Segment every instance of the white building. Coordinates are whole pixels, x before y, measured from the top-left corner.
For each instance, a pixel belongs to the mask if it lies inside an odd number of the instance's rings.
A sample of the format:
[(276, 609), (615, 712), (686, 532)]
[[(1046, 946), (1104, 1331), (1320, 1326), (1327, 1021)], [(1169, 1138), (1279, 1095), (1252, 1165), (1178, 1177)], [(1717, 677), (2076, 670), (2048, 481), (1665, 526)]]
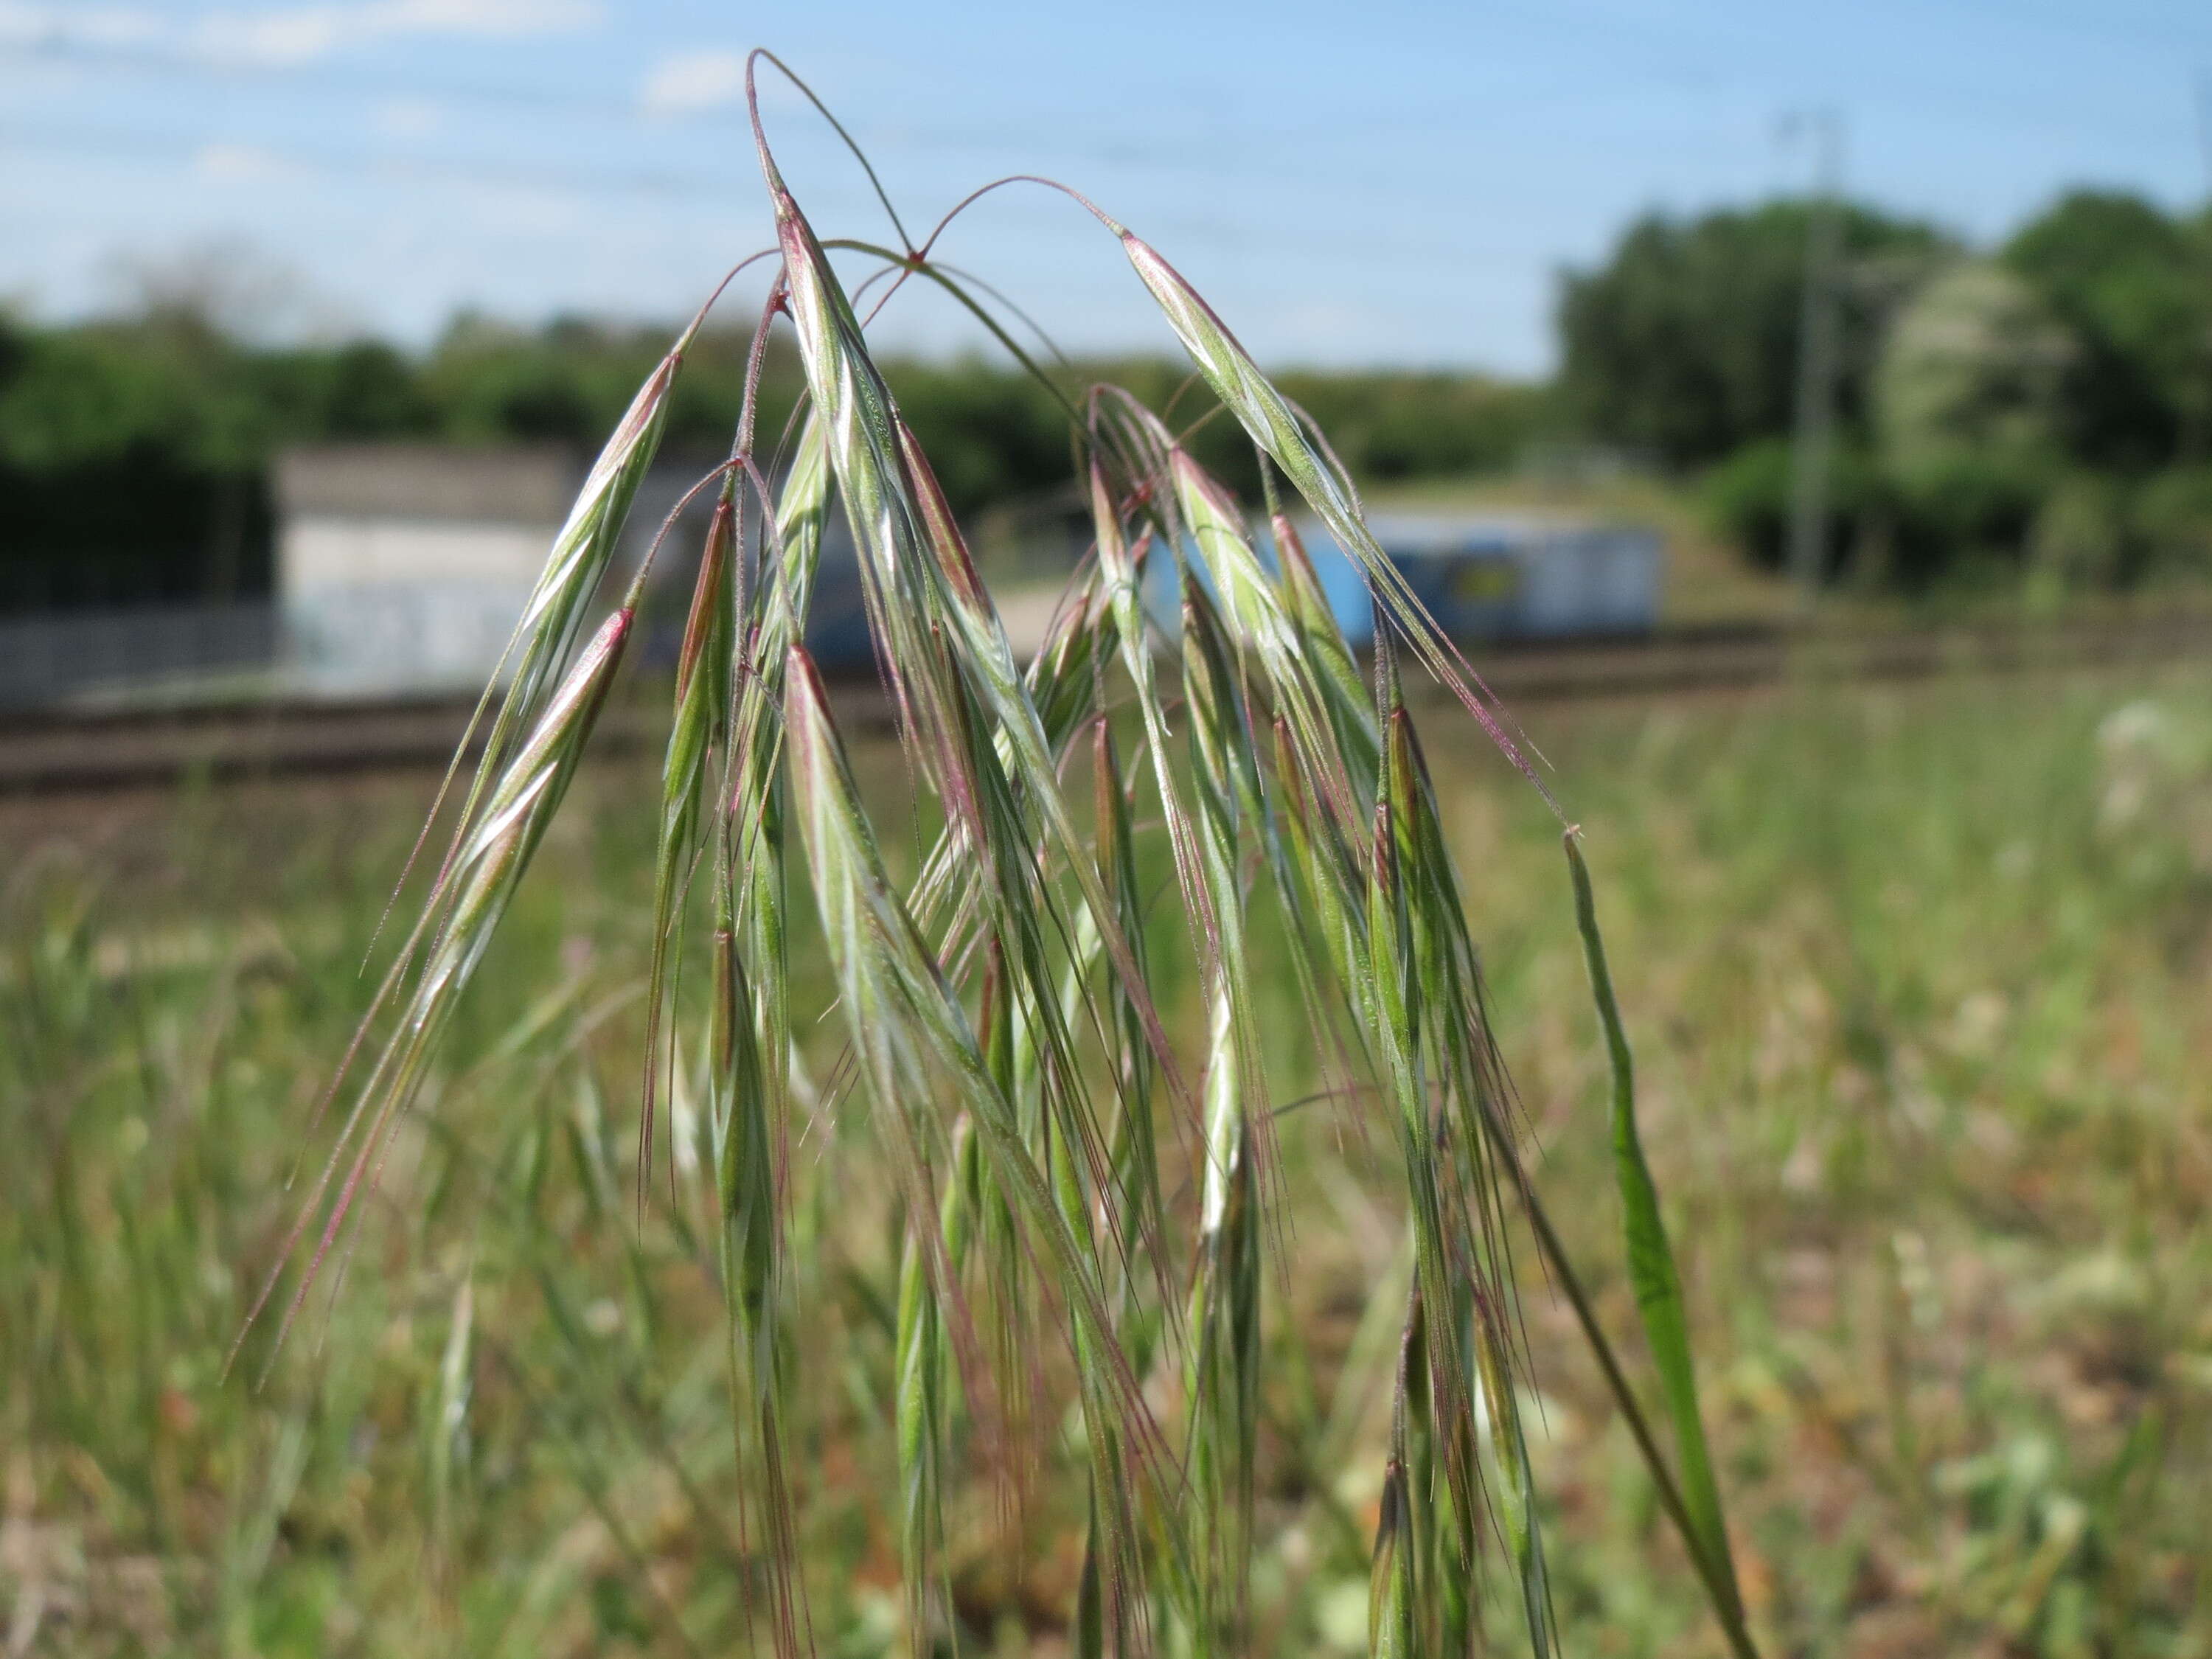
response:
[(582, 468), (562, 448), (465, 449), (381, 444), (295, 449), (278, 458), (275, 478), (277, 512), (276, 590), (292, 674), (302, 690), (325, 696), (433, 695), (481, 689), (499, 659), (582, 478)]

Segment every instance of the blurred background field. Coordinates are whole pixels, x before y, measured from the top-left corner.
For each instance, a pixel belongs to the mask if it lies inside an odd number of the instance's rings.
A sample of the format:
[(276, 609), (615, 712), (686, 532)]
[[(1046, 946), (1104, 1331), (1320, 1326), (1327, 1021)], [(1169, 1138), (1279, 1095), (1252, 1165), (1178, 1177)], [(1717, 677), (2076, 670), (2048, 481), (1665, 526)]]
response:
[[(1384, 511), (1469, 525), (1623, 526), (1664, 543), (1655, 611), (1534, 641), (1470, 634), (1588, 836), (1754, 1631), (1771, 1658), (2212, 1656), (2212, 15), (2166, 0), (1438, 7), (1376, 0), (1358, 25), (1288, 2), (1125, 0), (1109, 10), (842, 0), (762, 29), (791, 51), (880, 164), (909, 228), (1001, 173), (1051, 172), (1145, 234), (1216, 303)], [(227, 1358), (322, 1144), (319, 1099), (368, 1000), (373, 938), (457, 729), (590, 459), (692, 307), (765, 236), (741, 104), (744, 37), (691, 0), (0, 0), (0, 1655), (714, 1655), (747, 1651), (763, 1569), (743, 1519), (695, 1100), (679, 1091), (673, 1187), (634, 1202), (641, 983), (672, 629), (700, 538), (686, 526), (612, 708), (350, 1248), (271, 1360), (265, 1322)], [(1349, 1134), (1299, 1048), (1271, 1057), (1285, 1192), (1268, 1286), (1255, 1651), (1363, 1652), (1391, 1364), (1407, 1273), (1389, 1149)], [(900, 1217), (879, 1147), (809, 1132), (796, 1160), (796, 1429), (814, 1634), (825, 1654), (887, 1653), (901, 1638), (890, 1409)], [(1615, 1339), (1640, 1363), (1558, 824), (1454, 706), (1424, 715), (1533, 1160)], [(1084, 546), (1061, 405), (981, 327), (909, 283), (871, 337), (994, 592), (1031, 641)], [(1521, 1263), (1530, 1389), (1568, 1652), (1657, 1656), (1723, 1650), (1565, 1309), (1533, 1259)], [(1169, 348), (1111, 242), (1063, 201), (1001, 191), (942, 244), (1064, 391), (1110, 377), (1170, 412), (1197, 457), (1257, 504), (1250, 447)], [(951, 1519), (951, 1595), (970, 1653), (1065, 1652), (1084, 1518), (1065, 1505), (1066, 1424), (1028, 1421), (1037, 1477), (977, 1480)], [(743, 276), (697, 339), (623, 557), (728, 450), (763, 285)], [(768, 114), (810, 206), (832, 231), (890, 237), (864, 178), (793, 94)], [(870, 808), (897, 827), (913, 781), (877, 704), (851, 720)], [(313, 538), (393, 567), (325, 597), (323, 645), (292, 604)], [(803, 381), (787, 330), (763, 359), (763, 426), (776, 429)], [(331, 637), (400, 666), (325, 684), (294, 673)], [(1486, 1585), (1502, 1650), (1517, 1639), (1513, 1588)], [(809, 1025), (811, 1076), (828, 1079), (836, 1024)]]
[[(2185, 6), (1811, 8), (1782, 19), (1740, 0), (1693, 12), (1599, 0), (1462, 15), (1391, 6), (1348, 33), (1302, 14), (1256, 28), (1238, 0), (1172, 9), (1178, 36), (1247, 70), (1192, 92), (1151, 75), (1154, 8), (1131, 4), (1103, 32), (1007, 7), (935, 30), (875, 0), (772, 30), (848, 120), (909, 224), (884, 212), (830, 131), (780, 81), (767, 111), (808, 196), (839, 234), (896, 242), (988, 177), (1042, 169), (1082, 185), (1179, 262), (1381, 501), (1648, 527), (1666, 537), (1661, 629), (1778, 626), (1798, 612), (1783, 575), (1825, 590), (1825, 616), (1865, 625), (2212, 610), (2212, 34)], [(11, 3), (0, 14), (0, 88), (21, 111), (10, 203), (21, 222), (0, 267), (0, 704), (58, 703), (92, 691), (173, 694), (147, 665), (173, 655), (190, 695), (357, 692), (371, 676), (313, 672), (342, 633), (371, 656), (441, 631), (461, 635), (387, 680), (445, 694), (481, 679), (563, 495), (697, 300), (769, 233), (745, 158), (744, 39), (678, 0), (610, 10), (597, 0)], [(907, 283), (871, 329), (908, 417), (1004, 598), (1022, 605), (1066, 573), (1070, 450), (1063, 408), (1004, 348), (1018, 343), (1064, 390), (1111, 378), (1174, 415), (1199, 459), (1251, 496), (1258, 477), (1234, 422), (1212, 417), (1109, 243), (1061, 201), (1006, 191), (961, 216), (938, 256), (987, 278), (999, 337), (928, 283)], [(646, 520), (726, 453), (763, 275), (741, 275), (689, 356)], [(800, 382), (781, 337), (764, 358), (763, 430), (778, 430)], [(406, 560), (385, 544), (400, 520), (477, 532)], [(938, 105), (953, 84), (976, 112), (969, 127)]]
[[(1289, 366), (1281, 374), (1381, 507), (1450, 514), (1474, 532), (1510, 522), (1660, 538), (1662, 574), (1637, 628), (1663, 632), (1776, 629), (1804, 622), (1803, 590), (1822, 589), (1824, 622), (1849, 629), (2212, 613), (2212, 220), (2124, 190), (2067, 191), (1988, 245), (1928, 220), (1830, 196), (1641, 216), (1554, 285), (1550, 374), (1516, 377), (1454, 366)], [(588, 458), (678, 325), (569, 313), (529, 324), (465, 312), (425, 343), (325, 332), (272, 338), (255, 323), (252, 254), (234, 247), (149, 272), (119, 307), (80, 319), (0, 310), (0, 705), (22, 708), (222, 699), (456, 696), (483, 682)], [(1074, 524), (1066, 414), (1054, 391), (1001, 353), (902, 357), (892, 338), (889, 374), (1007, 611), (1040, 620), (1085, 544)], [(718, 460), (736, 423), (747, 353), (740, 294), (690, 352), (624, 557), (639, 559), (665, 512)], [(1107, 377), (1176, 414), (1198, 457), (1256, 502), (1257, 477), (1243, 434), (1165, 358), (1124, 353), (1061, 362), (1036, 348), (1062, 393)], [(796, 359), (779, 337), (765, 357), (762, 430), (780, 431), (802, 387)], [(679, 605), (700, 526), (680, 526), (664, 563), (665, 610)], [(864, 661), (854, 586), (847, 618), (814, 642), (825, 660)]]
[[(1809, 287), (1832, 311), (1837, 340), (1818, 394), (1832, 416), (1817, 563), (1850, 601), (2051, 605), (2106, 594), (2200, 589), (2212, 576), (2212, 220), (2124, 190), (2067, 191), (1985, 246), (1934, 222), (1868, 204), (1794, 198), (1694, 213), (1650, 213), (1618, 232), (1600, 258), (1560, 276), (1553, 295), (1549, 375), (1513, 376), (1444, 367), (1297, 367), (1282, 377), (1369, 487), (1434, 498), (1540, 501), (1554, 508), (1664, 522), (1683, 560), (1669, 620), (1770, 615), (1789, 540), (1793, 458), (1806, 416), (1802, 322)], [(254, 326), (254, 254), (231, 247), (150, 271), (110, 314), (69, 319), (0, 314), (0, 532), (17, 552), (0, 574), (0, 609), (14, 614), (269, 598), (281, 582), (279, 456), (303, 446), (422, 446), (478, 458), (594, 450), (681, 323), (571, 314), (529, 324), (463, 313), (428, 344), (328, 335), (270, 340)], [(892, 347), (890, 374), (957, 510), (991, 550), (1012, 555), (1069, 476), (1065, 416), (1049, 392), (997, 352), (901, 361)], [(696, 476), (719, 459), (737, 422), (747, 337), (739, 301), (693, 352), (672, 409), (667, 448)], [(1120, 353), (1047, 367), (1066, 386), (1109, 379), (1196, 422), (1210, 404), (1166, 358)], [(1257, 488), (1248, 445), (1231, 421), (1212, 419), (1192, 433), (1194, 453), (1243, 489)], [(800, 386), (796, 362), (780, 341), (769, 360), (762, 429), (777, 431)], [(1831, 213), (1838, 249), (1824, 253), (1813, 232)]]
[[(2212, 678), (2192, 666), (1536, 708), (1527, 719), (1588, 842), (1644, 1088), (1646, 1130), (1686, 1275), (1746, 1592), (1768, 1650), (1862, 1656), (2206, 1653), (2212, 1399), (2207, 1070), (2212, 1057)], [(7, 1139), (0, 1257), (7, 1407), (0, 1587), (16, 1653), (741, 1652), (750, 1553), (732, 1491), (719, 1298), (692, 1228), (704, 1190), (690, 1158), (641, 1222), (632, 1204), (638, 989), (648, 874), (644, 774), (613, 761), (589, 772), (475, 991), (431, 1096), (405, 1128), (343, 1280), (327, 1282), (260, 1393), (267, 1330), (222, 1375), (250, 1290), (276, 1249), (307, 1116), (364, 1000), (360, 962), (431, 785), (416, 775), (8, 805), (0, 1051)], [(1267, 1285), (1269, 1353), (1256, 1614), (1266, 1651), (1359, 1652), (1401, 1276), (1386, 1146), (1351, 1141), (1322, 1102), (1283, 1116), (1288, 1254)], [(807, 1138), (797, 1157), (805, 1322), (795, 1355), (811, 1404), (797, 1455), (816, 1632), (826, 1653), (880, 1653), (896, 1630), (895, 1535), (886, 1530), (895, 1207), (872, 1147)], [(1632, 1342), (1632, 1305), (1610, 1261), (1601, 1052), (1583, 990), (1553, 820), (1473, 738), (1439, 751), (1440, 781), (1544, 1188), (1594, 1273), (1615, 1339)], [(1717, 1652), (1694, 1589), (1555, 1294), (1529, 1262), (1522, 1285), (1570, 1650), (1626, 1655)], [(1021, 1498), (960, 1512), (951, 1546), (955, 1601), (978, 1651), (1049, 1652), (1063, 1639), (1080, 1530), (1042, 1480)], [(901, 763), (881, 744), (861, 752), (871, 802), (895, 810)], [(817, 1077), (833, 1057), (825, 1026), (808, 1048)], [(1277, 1098), (1314, 1086), (1286, 1060)]]

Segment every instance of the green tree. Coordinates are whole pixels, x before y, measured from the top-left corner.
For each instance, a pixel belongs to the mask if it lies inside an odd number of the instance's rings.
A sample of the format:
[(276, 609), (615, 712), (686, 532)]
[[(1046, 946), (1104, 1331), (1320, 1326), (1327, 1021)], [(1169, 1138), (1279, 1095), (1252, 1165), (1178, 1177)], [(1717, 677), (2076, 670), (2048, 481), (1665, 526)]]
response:
[(2081, 348), (2067, 386), (2069, 446), (2085, 464), (2141, 470), (2212, 456), (2212, 225), (2169, 216), (2141, 198), (2118, 192), (2076, 191), (2067, 196), (2015, 234), (2002, 252), (2005, 263), (2037, 290), (2079, 337)]
[[(1568, 408), (1595, 436), (1649, 453), (1670, 466), (1710, 464), (1754, 441), (1785, 434), (1791, 423), (1810, 204), (1788, 199), (1687, 220), (1652, 214), (1630, 227), (1602, 267), (1565, 276), (1559, 313), (1563, 349), (1561, 390)], [(1840, 407), (1848, 435), (1863, 422), (1867, 383), (1887, 319), (1902, 297), (1951, 245), (1936, 228), (1856, 204), (1842, 209)]]
[(1874, 423), (1881, 465), (1901, 511), (1894, 556), (1905, 567), (1893, 574), (1919, 577), (1961, 549), (1981, 548), (2017, 556), (2027, 526), (2064, 462), (2063, 399), (2066, 378), (2079, 354), (2075, 340), (2030, 286), (1995, 261), (1962, 259), (1929, 281), (1898, 313), (1883, 346), (1873, 380)]
[(228, 597), (266, 583), (269, 516), (259, 465), (272, 426), (266, 386), (258, 380), (248, 355), (203, 320), (170, 307), (137, 319), (46, 331), (15, 325), (0, 357), (0, 608), (117, 605)]
[(2130, 525), (2150, 571), (2201, 580), (2212, 574), (2212, 464), (2171, 468), (2153, 477), (2139, 489), (2133, 501)]

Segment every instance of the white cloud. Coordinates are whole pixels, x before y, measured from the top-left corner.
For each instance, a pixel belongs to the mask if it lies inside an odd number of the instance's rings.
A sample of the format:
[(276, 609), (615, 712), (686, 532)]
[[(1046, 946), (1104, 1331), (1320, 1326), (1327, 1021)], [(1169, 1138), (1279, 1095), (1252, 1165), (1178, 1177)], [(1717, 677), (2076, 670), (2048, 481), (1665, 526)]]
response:
[(198, 177), (210, 181), (228, 184), (266, 185), (298, 176), (298, 166), (257, 146), (229, 142), (213, 142), (201, 145), (192, 155), (192, 169)]
[(598, 24), (603, 13), (599, 0), (352, 0), (344, 3), (331, 3), (216, 12), (204, 16), (191, 33), (193, 44), (214, 55), (263, 63), (291, 64), (321, 58), (343, 48), (388, 39), (430, 35), (510, 39), (581, 31)]
[(380, 0), (360, 9), (385, 14), (389, 27), (427, 33), (437, 32), (509, 38), (573, 31), (597, 23), (602, 9), (596, 0)]
[(309, 61), (348, 46), (395, 38), (437, 35), (507, 40), (580, 31), (595, 26), (604, 15), (602, 0), (313, 0), (308, 3), (222, 8), (184, 19), (147, 6), (70, 3), (68, 0), (0, 0), (0, 43), (111, 47), (167, 46), (235, 61), (281, 64)]
[(325, 56), (338, 45), (343, 36), (343, 18), (337, 7), (316, 7), (251, 15), (219, 14), (204, 20), (195, 32), (196, 45), (214, 57), (264, 64), (294, 64)]
[(139, 46), (159, 38), (165, 33), (165, 19), (152, 10), (137, 7), (91, 4), (36, 3), (32, 0), (0, 0), (0, 41), (14, 44), (86, 45), (113, 47)]
[(666, 116), (692, 113), (738, 101), (744, 93), (745, 58), (739, 52), (718, 49), (704, 49), (679, 53), (664, 59), (647, 76), (641, 90), (641, 105), (650, 114)]

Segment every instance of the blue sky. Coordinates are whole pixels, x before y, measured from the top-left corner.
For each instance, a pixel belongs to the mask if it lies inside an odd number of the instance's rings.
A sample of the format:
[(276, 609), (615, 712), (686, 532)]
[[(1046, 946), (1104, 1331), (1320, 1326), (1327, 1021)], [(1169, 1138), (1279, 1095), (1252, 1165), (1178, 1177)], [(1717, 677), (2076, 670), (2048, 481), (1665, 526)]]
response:
[[(250, 319), (273, 332), (370, 329), (421, 342), (460, 305), (528, 319), (561, 310), (673, 317), (769, 233), (738, 96), (744, 49), (767, 44), (807, 76), (869, 149), (909, 221), (927, 224), (974, 183), (1033, 170), (1076, 184), (1163, 249), (1268, 362), (1471, 366), (1522, 374), (1549, 367), (1557, 270), (1594, 260), (1638, 211), (1692, 210), (1803, 188), (1813, 158), (1791, 111), (1842, 111), (1853, 191), (1990, 240), (2071, 183), (2126, 185), (2176, 205), (2203, 199), (2212, 159), (2196, 103), (2212, 70), (2212, 6), (2144, 0), (1878, 0), (1784, 5), (1742, 0), (1491, 0), (1472, 4), (988, 3), (743, 3), (737, 0), (0, 0), (0, 294), (43, 315), (112, 305), (144, 271), (222, 265)], [(1167, 344), (1113, 242), (1067, 202), (1026, 189), (999, 193), (956, 226), (940, 252), (1017, 298), (1073, 350)], [(883, 235), (863, 181), (788, 90), (768, 97), (772, 136), (798, 196), (825, 234)], [(975, 337), (951, 307), (914, 291), (879, 325), (897, 345), (946, 352)]]

